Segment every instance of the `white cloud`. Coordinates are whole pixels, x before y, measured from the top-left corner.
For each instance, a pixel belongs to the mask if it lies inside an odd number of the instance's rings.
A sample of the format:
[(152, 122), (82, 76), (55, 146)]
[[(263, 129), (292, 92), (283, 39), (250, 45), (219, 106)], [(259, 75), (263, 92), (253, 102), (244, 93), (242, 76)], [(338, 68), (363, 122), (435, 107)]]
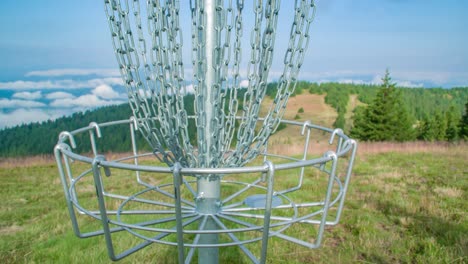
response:
[(17, 98), (29, 100), (34, 100), (42, 98), (41, 90), (36, 92), (18, 92), (12, 95), (14, 96), (11, 97)]
[(400, 80), (406, 80), (416, 84), (428, 82), (432, 83), (435, 85), (439, 85), (444, 86), (448, 84), (452, 84), (461, 85), (465, 86), (468, 85), (468, 72), (445, 72), (439, 71), (441, 72), (430, 71), (426, 72), (418, 71), (390, 71), (391, 77)]
[(104, 99), (111, 99), (120, 98), (124, 96), (125, 95), (122, 95), (113, 90), (109, 85), (103, 84), (98, 86), (92, 91), (92, 95), (93, 94)]
[(0, 111), (0, 129), (6, 127), (11, 127), (17, 125), (25, 124), (33, 122), (40, 122), (48, 120), (53, 120), (63, 116), (72, 114), (74, 112), (67, 109), (55, 109), (51, 110), (39, 109), (30, 109), (20, 108), (9, 113), (5, 113)]
[(341, 79), (337, 81), (338, 83), (349, 84), (365, 84), (370, 83), (363, 80), (355, 79)]
[[(335, 72), (307, 73), (305, 74), (308, 78), (306, 79), (320, 83), (334, 82), (350, 84), (360, 84), (381, 85), (383, 76), (382, 74), (370, 71), (368, 72), (337, 71)], [(436, 78), (426, 78), (432, 74), (424, 73), (414, 73), (414, 75), (408, 74), (407, 72), (389, 71), (392, 78), (392, 82), (396, 83), (400, 87), (424, 87), (425, 83), (431, 83), (438, 84), (437, 79), (441, 79), (440, 76)], [(450, 81), (446, 78), (446, 82)], [(468, 74), (467, 79), (468, 81)]]
[(122, 79), (115, 77), (111, 77), (107, 78), (99, 78), (87, 80), (80, 81), (68, 79), (66, 80), (57, 80), (35, 81), (22, 81), (22, 80), (11, 82), (0, 82), (0, 89), (20, 90), (23, 89), (57, 89), (61, 88), (66, 89), (70, 89), (87, 88), (96, 87), (103, 84), (108, 85), (123, 85)]
[(244, 88), (249, 86), (249, 80), (242, 80), (239, 85), (241, 88)]
[(186, 86), (185, 85), (186, 93), (189, 94), (194, 94), (195, 92), (193, 84), (191, 84)]
[(105, 77), (113, 77), (121, 75), (117, 69), (51, 69), (49, 70), (37, 71), (33, 71), (26, 73), (26, 76), (52, 77), (69, 76), (80, 76), (95, 75)]
[(370, 80), (369, 84), (381, 85), (383, 83), (382, 78), (382, 76), (380, 75), (375, 75), (371, 81)]
[[(110, 78), (94, 79), (90, 80), (84, 83), (90, 85), (92, 86), (90, 87), (95, 87), (103, 84), (110, 85), (123, 85), (123, 82), (121, 78), (119, 77), (112, 77), (114, 78)], [(88, 85), (87, 87), (89, 87)]]
[(41, 110), (37, 109), (33, 110), (20, 108), (10, 113), (4, 113), (0, 112), (0, 128), (9, 127), (22, 124), (34, 122), (39, 122), (47, 120), (57, 118)]
[(11, 99), (6, 99), (2, 98), (1, 100), (0, 98), (0, 108), (31, 108), (44, 107), (47, 106), (43, 103), (34, 101), (24, 100)]
[(45, 96), (48, 99), (54, 100), (55, 99), (61, 99), (70, 98), (74, 98), (75, 96), (69, 93), (65, 92), (52, 92), (54, 93), (50, 93)]
[[(430, 71), (426, 71), (396, 70), (390, 69), (390, 74), (393, 80), (400, 86), (414, 87), (429, 86), (452, 86), (457, 85), (464, 86), (468, 85), (468, 72)], [(348, 70), (334, 71), (324, 71), (320, 72), (302, 71), (299, 76), (299, 80), (306, 80), (318, 82), (324, 81), (331, 81), (333, 82), (351, 80), (355, 83), (362, 81), (363, 83), (374, 84), (380, 84), (382, 83), (381, 79), (386, 69), (381, 70), (366, 70), (352, 71)]]
[(422, 87), (425, 85), (422, 83), (417, 83), (410, 81), (404, 81), (396, 80), (395, 83), (396, 81), (397, 86), (402, 87), (406, 87), (413, 88), (418, 87)]
[[(335, 82), (349, 84), (363, 84), (376, 85), (380, 85), (383, 83), (382, 78), (383, 77), (379, 75), (375, 75), (370, 81), (366, 81), (361, 79), (340, 79)], [(425, 85), (424, 84), (420, 82), (419, 83), (406, 80), (392, 80), (393, 83), (396, 83), (396, 86), (401, 87), (410, 87), (408, 88), (422, 87)], [(326, 82), (331, 82), (328, 80), (321, 80), (321, 82), (319, 83)]]
[(66, 108), (79, 107), (85, 107), (92, 108), (96, 107), (109, 105), (120, 104), (125, 103), (125, 101), (119, 100), (104, 100), (98, 97), (97, 95), (93, 94), (86, 94), (88, 95), (83, 95), (76, 98), (69, 98), (57, 99), (50, 103), (50, 106), (55, 107), (62, 107)]

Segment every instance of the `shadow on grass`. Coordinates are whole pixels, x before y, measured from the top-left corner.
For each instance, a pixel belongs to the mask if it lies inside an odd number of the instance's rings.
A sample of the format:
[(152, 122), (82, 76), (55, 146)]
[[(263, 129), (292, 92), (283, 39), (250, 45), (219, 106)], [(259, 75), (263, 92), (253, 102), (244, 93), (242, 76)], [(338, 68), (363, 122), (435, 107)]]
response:
[[(467, 254), (466, 250), (468, 247), (468, 241), (467, 237), (468, 231), (468, 226), (465, 224), (453, 222), (431, 215), (425, 210), (421, 209), (417, 212), (411, 212), (399, 205), (388, 201), (379, 201), (377, 204), (378, 208), (386, 217), (397, 225), (404, 227), (409, 232), (416, 236), (420, 237), (422, 239), (429, 239), (433, 238), (439, 244), (448, 247), (456, 247), (457, 243), (461, 250), (465, 249), (463, 254)], [(407, 223), (402, 223), (402, 219), (409, 219)]]

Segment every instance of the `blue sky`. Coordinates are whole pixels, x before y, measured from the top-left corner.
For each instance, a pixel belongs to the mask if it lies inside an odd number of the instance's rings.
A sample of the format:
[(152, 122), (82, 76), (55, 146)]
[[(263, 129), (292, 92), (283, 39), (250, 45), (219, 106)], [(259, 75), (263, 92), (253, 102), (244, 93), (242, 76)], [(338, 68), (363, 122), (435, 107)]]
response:
[[(445, 87), (468, 86), (468, 20), (464, 12), (468, 11), (468, 1), (460, 0), (437, 1), (433, 0), (317, 0), (317, 13), (311, 32), (311, 43), (300, 75), (301, 79), (320, 82), (329, 81), (365, 83), (378, 83), (385, 69), (389, 68), (394, 80), (403, 86)], [(124, 90), (120, 83), (102, 0), (63, 1), (59, 0), (25, 1), (1, 0), (0, 7), (0, 128), (15, 125), (22, 122), (39, 121), (102, 105), (125, 102)], [(277, 51), (272, 70), (272, 79), (276, 78), (281, 70), (282, 49), (286, 44), (289, 32), (289, 22), (280, 23), (277, 35)], [(190, 20), (186, 8), (188, 1), (181, 0), (185, 26)], [(292, 1), (282, 0), (282, 7), (285, 12), (289, 12)], [(186, 27), (185, 44), (190, 44), (190, 28)], [(192, 67), (188, 58), (185, 65)]]

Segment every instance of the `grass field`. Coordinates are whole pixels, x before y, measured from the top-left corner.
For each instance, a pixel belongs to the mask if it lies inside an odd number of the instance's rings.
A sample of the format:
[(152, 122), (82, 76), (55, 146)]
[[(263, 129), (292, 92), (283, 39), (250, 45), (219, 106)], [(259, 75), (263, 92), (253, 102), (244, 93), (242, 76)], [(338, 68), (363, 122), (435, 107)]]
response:
[[(268, 263), (468, 263), (468, 165), (468, 144), (414, 142), (400, 143), (383, 142), (379, 143), (359, 143), (358, 154), (341, 222), (336, 227), (327, 227), (321, 248), (312, 250), (275, 238), (269, 240)], [(0, 263), (111, 263), (108, 257), (104, 238), (99, 236), (80, 240), (74, 235), (56, 165), (51, 157), (29, 157), (21, 159), (0, 159)], [(336, 111), (324, 103), (324, 95), (306, 94), (290, 98), (284, 119), (302, 121), (309, 120), (315, 124), (331, 127), (337, 115)], [(269, 152), (287, 155), (296, 155), (303, 151), (303, 137), (297, 127), (288, 126), (270, 138)], [(120, 263), (175, 263), (177, 252), (175, 247), (153, 244), (120, 261)], [(105, 186), (114, 192), (130, 195), (139, 190), (133, 178), (129, 179), (126, 174), (113, 171), (113, 176), (105, 180)], [(301, 199), (316, 195), (325, 185), (317, 169), (307, 169), (303, 189), (294, 199)], [(331, 148), (327, 142), (329, 135), (319, 132), (313, 132), (309, 152), (320, 155)], [(220, 249), (220, 263), (249, 263), (248, 259), (236, 248)], [(92, 181), (85, 182), (77, 189), (83, 194), (80, 203), (96, 208), (95, 191)], [(125, 232), (115, 233), (117, 252), (125, 249), (141, 240)], [(310, 242), (316, 230), (309, 225), (299, 224), (287, 230), (289, 234), (301, 236)], [(81, 216), (78, 221), (85, 232), (100, 229), (100, 223)], [(275, 182), (277, 188), (294, 186), (295, 181), (283, 173), (278, 173)], [(169, 177), (159, 178), (146, 174), (145, 179), (152, 184), (172, 181)], [(256, 243), (247, 245), (258, 258), (260, 244)], [(71, 169), (82, 172), (85, 165), (75, 162)], [(355, 96), (350, 99), (350, 109), (360, 104)], [(107, 158), (113, 159), (123, 154), (107, 153)], [(118, 205), (108, 200), (109, 207)], [(155, 164), (152, 159), (143, 162)], [(230, 189), (224, 185), (223, 193)], [(304, 113), (300, 113), (299, 108), (304, 108)], [(243, 174), (236, 177), (248, 177)], [(352, 114), (348, 111), (347, 118)]]
[[(370, 144), (359, 152), (341, 224), (327, 229), (321, 249), (311, 250), (274, 238), (270, 239), (268, 263), (468, 263), (468, 165), (468, 149), (466, 145), (450, 145), (445, 146), (425, 144), (426, 148), (411, 151), (379, 146), (384, 151), (372, 151)], [(0, 186), (1, 190), (0, 221), (0, 263), (109, 263), (103, 237), (80, 239), (73, 235), (55, 163), (47, 158), (28, 158), (0, 161)], [(168, 246), (152, 245), (119, 262), (123, 263), (171, 263), (175, 261), (176, 249)], [(236, 248), (235, 250), (221, 250), (222, 263), (247, 263)], [(116, 247), (123, 247), (133, 241), (124, 239)], [(123, 184), (120, 188), (129, 188)]]

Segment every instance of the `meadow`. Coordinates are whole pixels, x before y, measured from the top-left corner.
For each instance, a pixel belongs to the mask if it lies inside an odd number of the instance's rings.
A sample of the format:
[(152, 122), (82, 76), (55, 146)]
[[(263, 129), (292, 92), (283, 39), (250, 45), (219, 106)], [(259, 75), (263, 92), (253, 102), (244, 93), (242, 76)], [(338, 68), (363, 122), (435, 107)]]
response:
[[(468, 144), (464, 142), (419, 142), (383, 142), (377, 143), (359, 142), (358, 151), (342, 218), (338, 225), (327, 228), (320, 249), (310, 249), (273, 237), (269, 240), (268, 263), (468, 263), (468, 165)], [(80, 239), (74, 235), (56, 165), (52, 156), (43, 155), (28, 157), (0, 157), (0, 263), (112, 263), (108, 256), (104, 238), (100, 236)], [(325, 103), (325, 96), (305, 93), (290, 99), (285, 115), (286, 119), (299, 121), (312, 120), (316, 124), (330, 128), (338, 115), (334, 108)], [(270, 138), (269, 152), (287, 155), (297, 155), (303, 151), (303, 137), (296, 127), (287, 126)], [(176, 263), (177, 251), (175, 247), (153, 244), (123, 259), (118, 263)], [(114, 173), (105, 183), (113, 192), (131, 194), (138, 190), (134, 178), (130, 179), (124, 174)], [(303, 196), (316, 195), (325, 185), (316, 168), (306, 170)], [(220, 263), (249, 263), (249, 259), (236, 248), (222, 248), (220, 252)], [(321, 155), (331, 147), (327, 143), (329, 135), (314, 133), (308, 152)], [(120, 252), (141, 240), (125, 232), (116, 233), (116, 249)], [(89, 182), (81, 188), (85, 205), (96, 205), (94, 186)], [(287, 230), (296, 235), (312, 236), (316, 234), (314, 228), (298, 224)], [(78, 220), (84, 231), (99, 229), (100, 223), (85, 217)], [(279, 173), (274, 186), (291, 186), (292, 182), (287, 175)], [(123, 155), (119, 150), (106, 148), (100, 150), (111, 160)], [(352, 95), (346, 116), (349, 121), (353, 108), (362, 103)], [(148, 174), (146, 178), (150, 183), (171, 182), (171, 178), (161, 179)], [(247, 245), (258, 258), (260, 248), (259, 242)], [(82, 171), (86, 165), (75, 162), (72, 169)], [(115, 131), (103, 129), (104, 138)], [(142, 161), (155, 166), (154, 158)], [(125, 145), (103, 143), (115, 148)], [(47, 147), (47, 153), (53, 152)]]
[[(468, 263), (468, 168), (466, 164), (468, 157), (468, 146), (464, 144), (413, 143), (393, 144), (364, 143), (360, 147), (341, 221), (337, 226), (327, 228), (321, 248), (312, 250), (271, 237), (267, 263)], [(0, 252), (1, 263), (110, 263), (103, 237), (80, 239), (73, 234), (56, 166), (52, 158), (43, 156), (26, 158), (4, 159), (0, 161)], [(151, 245), (119, 262), (121, 263), (175, 263), (175, 247)], [(238, 250), (229, 248), (220, 252), (222, 263), (248, 263)], [(124, 239), (115, 246), (122, 247), (132, 241)], [(124, 184), (119, 188), (128, 188)]]

